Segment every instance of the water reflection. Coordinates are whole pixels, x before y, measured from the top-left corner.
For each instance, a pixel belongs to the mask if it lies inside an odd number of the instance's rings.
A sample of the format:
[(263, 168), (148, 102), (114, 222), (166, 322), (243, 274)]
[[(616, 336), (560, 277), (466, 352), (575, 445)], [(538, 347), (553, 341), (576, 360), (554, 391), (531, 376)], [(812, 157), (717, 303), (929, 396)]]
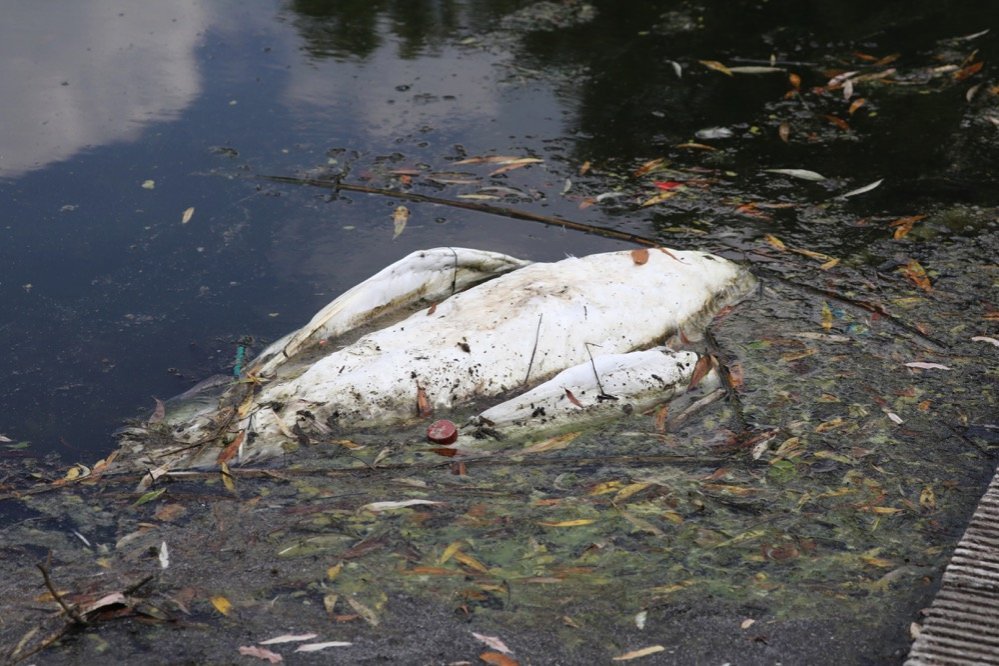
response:
[(141, 7), (118, 0), (84, 0), (59, 4), (58, 10), (41, 11), (35, 3), (9, 3), (4, 8), (4, 18), (0, 25), (0, 99), (4, 99), (4, 117), (0, 127), (0, 176), (11, 177), (67, 158), (89, 146), (137, 139), (147, 122), (177, 117), (195, 99), (201, 88), (196, 51), (208, 16), (198, 0), (181, 0), (169, 3), (145, 2)]

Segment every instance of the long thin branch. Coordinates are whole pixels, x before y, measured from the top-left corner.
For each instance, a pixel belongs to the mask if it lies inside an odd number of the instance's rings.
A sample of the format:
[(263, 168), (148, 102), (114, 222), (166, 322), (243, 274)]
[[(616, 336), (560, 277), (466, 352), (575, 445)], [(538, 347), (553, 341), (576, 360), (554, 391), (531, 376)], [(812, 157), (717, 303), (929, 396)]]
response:
[(78, 611), (67, 604), (55, 588), (50, 577), (46, 566), (40, 563), (36, 563), (37, 568), (41, 571), (45, 584), (50, 593), (55, 600), (62, 608), (67, 615), (75, 624), (82, 625), (88, 624), (86, 620), (78, 613)]
[(605, 227), (577, 222), (553, 216), (547, 216), (509, 207), (477, 202), (455, 200), (410, 192), (378, 188), (332, 180), (270, 175), (258, 175), (262, 178), (281, 183), (318, 187), (338, 191), (348, 191), (458, 208), (510, 218), (536, 222), (551, 226), (555, 226), (612, 239), (621, 240), (656, 248), (660, 243), (652, 239), (631, 233)]

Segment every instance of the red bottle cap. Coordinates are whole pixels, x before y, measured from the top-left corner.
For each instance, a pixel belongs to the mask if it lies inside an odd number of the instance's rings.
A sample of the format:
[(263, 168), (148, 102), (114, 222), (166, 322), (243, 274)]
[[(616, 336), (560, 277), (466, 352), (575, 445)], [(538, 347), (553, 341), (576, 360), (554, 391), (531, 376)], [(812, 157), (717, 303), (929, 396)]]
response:
[(454, 423), (445, 419), (434, 421), (427, 429), (427, 437), (430, 441), (438, 444), (447, 445), (454, 443), (458, 436), (458, 429)]

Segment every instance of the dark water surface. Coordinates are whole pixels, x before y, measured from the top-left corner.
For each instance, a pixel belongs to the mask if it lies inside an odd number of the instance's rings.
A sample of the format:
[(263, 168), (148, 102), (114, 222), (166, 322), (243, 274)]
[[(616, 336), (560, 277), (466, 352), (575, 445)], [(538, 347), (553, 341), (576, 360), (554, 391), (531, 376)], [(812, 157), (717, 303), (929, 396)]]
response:
[[(723, 355), (745, 372), (738, 399), (714, 405), (690, 425), (663, 434), (639, 418), (584, 437), (546, 459), (473, 466), (466, 477), (429, 465), (419, 432), (379, 437), (354, 461), (313, 446), (289, 481), (240, 477), (239, 498), (224, 495), (215, 479), (177, 482), (157, 503), (136, 507), (129, 487), (102, 488), (101, 502), (77, 502), (76, 490), (5, 505), (3, 591), (23, 625), (0, 626), (0, 638), (14, 644), (35, 624), (24, 569), (53, 549), (65, 581), (91, 576), (106, 543), (113, 562), (98, 563), (129, 583), (153, 567), (163, 608), (196, 586), (195, 621), (228, 623), (208, 603), (212, 594), (243, 595), (240, 631), (258, 640), (274, 627), (330, 629), (322, 606), (329, 566), (355, 557), (335, 584), (344, 597), (386, 591), (393, 598), (380, 629), (360, 622), (335, 626), (359, 642), (350, 659), (413, 661), (467, 659), (480, 649), (463, 623), (470, 612), (479, 631), (506, 632), (529, 663), (597, 663), (654, 640), (635, 620), (645, 612), (675, 663), (721, 663), (748, 649), (746, 663), (896, 663), (995, 462), (996, 346), (974, 337), (998, 339), (999, 93), (992, 64), (999, 50), (999, 10), (988, 2), (560, 2), (497, 1), (237, 2), (92, 0), (5, 8), (0, 26), (0, 421), (0, 485), (27, 478), (20, 456), (50, 454), (91, 464), (112, 450), (115, 428), (207, 376), (231, 373), (240, 343), (256, 350), (302, 323), (338, 293), (415, 249), (447, 245), (478, 247), (538, 260), (634, 247), (620, 241), (458, 208), (274, 182), (261, 175), (302, 176), (512, 207), (645, 236), (674, 247), (707, 249), (753, 265), (764, 286), (755, 299), (715, 326)], [(235, 659), (239, 631), (227, 623), (228, 633), (144, 634), (114, 644), (121, 660), (175, 641), (177, 653), (222, 662)], [(357, 507), (414, 491), (449, 500), (433, 511), (373, 516)], [(488, 566), (428, 580), (412, 572), (458, 566), (440, 554), (460, 541)], [(390, 468), (324, 468), (373, 457), (387, 440), (397, 467), (422, 476), (401, 485)], [(437, 604), (426, 631), (441, 640), (414, 643), (405, 609)], [(539, 158), (515, 170), (458, 161), (486, 155)], [(249, 577), (239, 580), (212, 554), (225, 539)], [(702, 62), (782, 68), (777, 72), (727, 74)], [(164, 541), (179, 563), (160, 573), (149, 554)], [(828, 85), (831, 77), (860, 71), (853, 95)], [(169, 502), (193, 509), (185, 523), (158, 512)], [(811, 181), (766, 169), (806, 169), (825, 178)], [(411, 213), (397, 235), (392, 212), (403, 203)], [(684, 460), (676, 465), (643, 463), (649, 453)], [(53, 663), (73, 663), (78, 654), (69, 642)], [(581, 517), (586, 529), (541, 529)], [(312, 552), (301, 546), (319, 535), (334, 540)], [(103, 545), (83, 549), (71, 529)], [(947, 365), (950, 371), (906, 367), (911, 362)], [(892, 223), (916, 216), (907, 235)], [(880, 180), (866, 194), (839, 196)], [(739, 623), (760, 617), (751, 633)]]

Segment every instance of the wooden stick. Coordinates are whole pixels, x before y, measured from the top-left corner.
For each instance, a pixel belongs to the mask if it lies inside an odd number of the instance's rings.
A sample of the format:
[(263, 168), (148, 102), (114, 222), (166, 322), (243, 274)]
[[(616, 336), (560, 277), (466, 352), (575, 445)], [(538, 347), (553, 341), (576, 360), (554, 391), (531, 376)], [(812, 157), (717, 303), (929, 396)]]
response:
[(658, 247), (660, 242), (638, 235), (605, 227), (576, 222), (557, 217), (538, 214), (518, 209), (486, 203), (454, 200), (415, 193), (372, 187), (333, 180), (267, 175), (258, 176), (275, 182), (326, 188), (335, 191), (348, 191), (458, 208), (515, 219), (537, 222), (551, 226), (556, 226), (616, 240), (621, 240), (651, 247)]

